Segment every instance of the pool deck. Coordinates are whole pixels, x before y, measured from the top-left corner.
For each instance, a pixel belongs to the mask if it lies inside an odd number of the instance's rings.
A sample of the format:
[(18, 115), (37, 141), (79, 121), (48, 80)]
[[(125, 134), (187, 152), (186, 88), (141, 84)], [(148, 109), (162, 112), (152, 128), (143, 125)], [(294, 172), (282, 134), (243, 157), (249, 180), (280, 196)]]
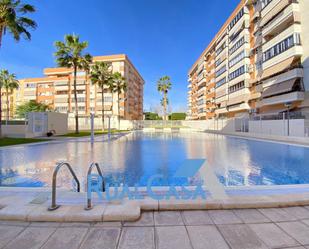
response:
[(0, 221), (0, 248), (11, 249), (31, 249), (35, 248), (52, 249), (61, 249), (65, 248), (76, 249), (155, 249), (234, 249), (258, 249), (277, 248), (304, 249), (309, 248), (309, 206), (274, 209), (259, 209), (196, 211), (179, 211), (143, 212), (139, 220), (135, 222), (97, 222), (81, 223), (43, 222), (22, 222)]
[[(50, 222), (91, 222), (114, 221), (134, 221), (139, 219), (142, 211), (201, 210), (220, 210), (258, 208), (274, 208), (298, 206), (304, 206), (309, 205), (309, 187), (305, 184), (303, 187), (299, 186), (285, 186), (274, 188), (262, 186), (254, 189), (244, 187), (242, 188), (230, 188), (224, 189), (227, 195), (222, 198), (216, 198), (209, 193), (206, 199), (199, 198), (194, 200), (181, 200), (176, 198), (157, 200), (151, 198), (142, 192), (144, 198), (137, 200), (129, 200), (126, 198), (122, 200), (109, 202), (99, 199), (94, 193), (93, 198), (94, 209), (88, 211), (84, 210), (86, 203), (86, 193), (78, 193), (65, 190), (58, 190), (57, 195), (57, 204), (61, 205), (57, 210), (51, 211), (46, 210), (50, 204), (51, 196), (50, 189), (38, 189), (6, 188), (0, 189), (0, 220), (9, 220), (35, 222), (41, 221)], [(156, 190), (156, 193), (164, 195), (163, 187), (161, 190)]]
[(263, 134), (256, 133), (240, 132), (228, 132), (220, 131), (208, 130), (206, 130), (201, 132), (206, 132), (206, 133), (230, 136), (231, 136), (243, 138), (253, 139), (265, 141), (284, 143), (303, 146), (309, 146), (309, 137), (296, 137), (282, 136)]

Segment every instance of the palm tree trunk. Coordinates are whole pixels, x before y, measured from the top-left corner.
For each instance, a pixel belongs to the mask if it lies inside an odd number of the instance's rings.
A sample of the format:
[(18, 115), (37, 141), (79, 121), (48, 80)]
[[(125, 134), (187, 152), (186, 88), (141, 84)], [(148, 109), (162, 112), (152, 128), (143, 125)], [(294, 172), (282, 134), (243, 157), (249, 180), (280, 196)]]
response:
[(167, 120), (166, 115), (166, 103), (167, 105), (166, 100), (166, 92), (164, 92), (164, 120)]
[(101, 94), (102, 108), (102, 131), (104, 131), (104, 84), (101, 88), (102, 92)]
[(7, 87), (6, 90), (6, 125), (8, 125), (9, 117), (9, 108), (10, 110), (9, 105), (9, 92)]
[(79, 127), (78, 110), (77, 93), (77, 68), (78, 67), (74, 66), (74, 93), (75, 109), (75, 133), (78, 134), (79, 134)]
[(118, 95), (120, 95), (118, 90), (117, 89), (117, 94), (118, 108), (118, 130), (120, 130), (120, 96)]
[(3, 26), (0, 26), (0, 49), (2, 47), (2, 43), (3, 33), (4, 29)]
[(2, 136), (2, 89), (0, 86), (0, 139)]

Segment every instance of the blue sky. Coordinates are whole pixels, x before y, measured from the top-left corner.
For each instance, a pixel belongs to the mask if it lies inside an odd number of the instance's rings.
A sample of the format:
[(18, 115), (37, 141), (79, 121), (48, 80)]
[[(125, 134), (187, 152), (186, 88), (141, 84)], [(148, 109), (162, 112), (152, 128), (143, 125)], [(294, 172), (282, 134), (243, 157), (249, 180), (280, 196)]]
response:
[(144, 105), (145, 110), (159, 105), (161, 97), (156, 88), (156, 82), (161, 76), (168, 75), (172, 78), (173, 86), (169, 97), (173, 112), (186, 109), (187, 93), (187, 73), (189, 69), (226, 20), (240, 0), (224, 0), (220, 1), (198, 0), (119, 0), (115, 1), (107, 0), (28, 0), (27, 2), (34, 4), (38, 12), (31, 16), (38, 22), (38, 28), (33, 32), (32, 42), (22, 41), (16, 44), (7, 34), (4, 38), (3, 45), (0, 51), (0, 68), (5, 68), (17, 74), (18, 78), (42, 76), (43, 68), (56, 66), (53, 55), (54, 49), (54, 41), (63, 39), (65, 34), (72, 33), (79, 34), (82, 40), (90, 41), (88, 51), (93, 55), (103, 55), (119, 53), (126, 53), (137, 68), (145, 80)]

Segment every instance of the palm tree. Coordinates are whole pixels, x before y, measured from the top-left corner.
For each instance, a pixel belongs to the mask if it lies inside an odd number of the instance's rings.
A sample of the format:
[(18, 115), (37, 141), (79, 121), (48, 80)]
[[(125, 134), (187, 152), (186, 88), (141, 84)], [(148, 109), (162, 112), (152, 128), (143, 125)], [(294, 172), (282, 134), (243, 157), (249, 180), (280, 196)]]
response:
[(3, 82), (3, 88), (5, 89), (6, 95), (6, 109), (7, 107), (6, 116), (6, 122), (8, 122), (10, 116), (9, 115), (10, 111), (9, 102), (9, 94), (11, 94), (12, 93), (14, 89), (18, 89), (19, 87), (19, 82), (16, 78), (16, 75), (14, 74), (8, 74), (7, 80)]
[(117, 93), (118, 111), (118, 128), (120, 131), (120, 116), (121, 118), (120, 111), (120, 94), (126, 91), (127, 87), (127, 84), (124, 77), (123, 77), (121, 73), (117, 72), (113, 74), (114, 84), (115, 84), (114, 91), (115, 92)]
[(157, 83), (157, 90), (163, 94), (162, 105), (163, 105), (164, 113), (164, 120), (167, 120), (167, 114), (168, 96), (168, 92), (171, 88), (172, 84), (169, 76), (164, 76), (159, 79)]
[(111, 83), (113, 79), (112, 77), (111, 66), (108, 64), (104, 62), (96, 62), (91, 68), (90, 74), (90, 78), (92, 83), (99, 86), (101, 88), (102, 94), (101, 92), (102, 110), (102, 129), (104, 132), (104, 118), (105, 114), (104, 105), (104, 88), (106, 87), (110, 88), (111, 87)]
[(83, 54), (83, 50), (88, 47), (88, 42), (80, 42), (79, 36), (72, 34), (74, 35), (65, 35), (64, 42), (58, 41), (54, 42), (57, 49), (55, 55), (57, 62), (58, 66), (63, 67), (72, 68), (74, 75), (74, 90), (75, 112), (75, 131), (77, 135), (79, 132), (78, 112), (77, 89), (77, 70), (85, 70), (86, 65), (88, 69), (93, 57), (89, 54)]
[(19, 41), (22, 35), (25, 39), (30, 40), (31, 36), (29, 29), (35, 29), (37, 26), (36, 22), (29, 18), (25, 17), (25, 14), (35, 12), (34, 6), (29, 4), (24, 4), (19, 0), (1, 0), (0, 3), (0, 49), (2, 44), (2, 39), (8, 30), (12, 35), (15, 41)]

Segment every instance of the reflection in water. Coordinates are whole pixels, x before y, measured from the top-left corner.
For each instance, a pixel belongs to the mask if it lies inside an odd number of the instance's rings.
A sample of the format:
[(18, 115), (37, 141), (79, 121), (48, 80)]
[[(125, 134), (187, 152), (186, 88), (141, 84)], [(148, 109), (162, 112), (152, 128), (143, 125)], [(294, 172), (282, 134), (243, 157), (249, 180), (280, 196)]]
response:
[[(178, 183), (172, 176), (185, 159), (207, 159), (207, 166), (212, 168), (221, 183), (227, 186), (232, 185), (261, 185), (309, 183), (309, 148), (265, 142), (200, 133), (183, 134), (179, 133), (159, 133), (153, 134), (133, 133), (115, 140), (106, 141), (106, 137), (97, 137), (92, 147), (88, 138), (66, 141), (48, 144), (22, 146), (0, 149), (0, 186), (50, 186), (52, 173), (56, 163), (61, 161), (65, 161), (70, 163), (81, 181), (82, 186), (85, 186), (85, 179), (88, 167), (92, 161), (99, 163), (107, 179), (134, 186), (136, 184), (146, 186), (148, 180), (152, 175), (163, 174), (167, 180), (163, 182), (156, 182), (157, 185), (164, 185), (168, 182)], [(71, 188), (72, 180), (67, 170), (61, 170), (59, 175), (58, 186)], [(199, 173), (199, 177), (203, 179), (206, 171), (202, 168)]]

